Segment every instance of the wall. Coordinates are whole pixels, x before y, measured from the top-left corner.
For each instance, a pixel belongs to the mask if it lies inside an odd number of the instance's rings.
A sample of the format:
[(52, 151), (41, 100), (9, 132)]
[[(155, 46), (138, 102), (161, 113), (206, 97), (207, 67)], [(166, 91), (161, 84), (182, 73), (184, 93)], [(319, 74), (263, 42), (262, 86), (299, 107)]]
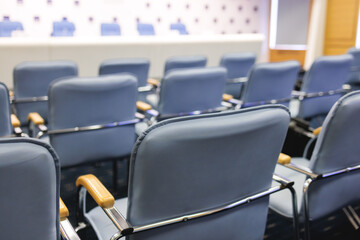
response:
[(124, 35), (137, 35), (136, 26), (137, 21), (153, 23), (156, 31), (158, 35), (162, 35), (171, 34), (168, 29), (170, 24), (179, 21), (186, 24), (190, 33), (195, 34), (205, 34), (209, 33), (222, 34), (251, 33), (257, 33), (265, 30), (268, 23), (261, 16), (268, 14), (267, 4), (267, 0), (198, 0), (194, 1), (186, 0), (0, 0), (0, 18), (8, 17), (14, 21), (19, 21), (23, 23), (25, 29), (24, 36), (49, 36), (52, 30), (52, 22), (61, 20), (64, 16), (70, 21), (74, 22), (76, 26), (76, 35), (81, 36), (89, 36), (100, 35), (100, 23), (105, 22), (118, 22), (121, 26)]

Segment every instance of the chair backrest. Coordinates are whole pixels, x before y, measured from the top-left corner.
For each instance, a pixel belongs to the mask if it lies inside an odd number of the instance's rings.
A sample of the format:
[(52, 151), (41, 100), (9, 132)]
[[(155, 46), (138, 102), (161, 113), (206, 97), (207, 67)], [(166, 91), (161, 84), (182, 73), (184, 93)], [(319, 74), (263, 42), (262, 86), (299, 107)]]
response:
[(148, 74), (149, 72), (150, 62), (148, 59), (140, 58), (135, 58), (133, 59), (115, 59), (103, 61), (100, 66), (99, 71), (99, 75), (116, 74), (129, 73), (134, 75), (137, 79), (138, 83), (138, 87), (145, 86), (147, 85)]
[(174, 23), (176, 24), (171, 24), (170, 27), (171, 30), (176, 30), (180, 33), (179, 34), (183, 35), (187, 35), (189, 34), (187, 30), (185, 25), (181, 23)]
[(120, 25), (116, 23), (102, 23), (101, 26), (101, 35), (104, 36), (117, 36), (121, 35), (121, 32)]
[(175, 70), (170, 72), (162, 79), (160, 88), (158, 110), (161, 115), (171, 114), (186, 113), (194, 111), (202, 111), (214, 109), (221, 106), (222, 99), (222, 95), (224, 91), (226, 78), (226, 69), (218, 67), (216, 68), (203, 68), (179, 70)]
[(139, 35), (155, 35), (155, 31), (153, 26), (152, 24), (142, 23), (137, 23), (137, 28)]
[[(332, 56), (323, 56), (316, 59), (309, 70), (305, 74), (301, 91), (307, 93), (326, 92), (332, 90), (336, 90), (341, 89), (343, 84), (347, 81), (352, 61), (351, 55), (347, 54), (346, 55)], [(303, 99), (300, 104), (299, 113), (299, 117), (304, 118), (310, 118), (319, 115), (327, 114), (333, 105), (342, 95), (334, 95), (332, 96), (327, 96), (316, 98)]]
[(0, 232), (3, 239), (21, 239), (26, 238), (42, 240), (60, 240), (59, 221), (59, 186), (60, 182), (59, 171), (59, 163), (56, 155), (52, 148), (43, 142), (27, 138), (14, 138), (10, 139), (0, 139), (0, 209), (1, 213), (0, 222)]
[(66, 20), (61, 20), (63, 21), (57, 21), (53, 22), (53, 29), (52, 36), (58, 37), (65, 36), (73, 36), (75, 31), (75, 27), (74, 23), (70, 22)]
[[(360, 105), (360, 91), (355, 91), (344, 96), (333, 106), (325, 120), (314, 149), (310, 162), (309, 168), (317, 174), (330, 173), (342, 169), (355, 166), (360, 164), (360, 149), (358, 145), (360, 141)], [(360, 182), (360, 172), (348, 173), (341, 176), (326, 179), (313, 183), (314, 185), (309, 188), (310, 204), (310, 217), (315, 218), (323, 216), (352, 202), (360, 200), (360, 191), (354, 183)]]
[[(215, 208), (223, 206), (265, 190), (270, 187), (274, 170), (286, 133), (290, 118), (289, 113), (285, 107), (277, 105), (258, 107), (235, 111), (201, 115), (166, 120), (151, 127), (139, 138), (134, 148), (130, 163), (129, 186), (127, 219), (135, 226), (151, 223)], [(139, 239), (262, 239), (266, 223), (268, 204), (268, 196), (245, 206), (237, 208), (215, 215), (177, 224), (138, 234)]]
[(164, 71), (164, 75), (165, 75), (171, 70), (177, 69), (181, 69), (198, 68), (205, 67), (207, 63), (207, 58), (204, 56), (179, 56), (177, 57), (172, 57), (167, 59), (165, 63)]
[(352, 68), (347, 82), (351, 84), (360, 84), (360, 49), (353, 47), (355, 48), (351, 48), (348, 50), (348, 54), (351, 54), (353, 58), (352, 64), (351, 66)]
[(0, 24), (0, 37), (11, 37), (12, 31), (22, 31), (24, 30), (23, 26), (21, 22), (7, 21), (1, 21)]
[(7, 88), (6, 85), (0, 82), (0, 137), (8, 136), (12, 134), (12, 130), (11, 119), (10, 117), (11, 113), (9, 97), (9, 93)]
[[(286, 62), (264, 63), (255, 65), (250, 72), (243, 97), (242, 99), (244, 103), (250, 103), (255, 102), (289, 98), (291, 97), (291, 93), (294, 88), (297, 78), (300, 67), (300, 64), (296, 61), (288, 61)], [(283, 105), (288, 106), (288, 102), (284, 102)]]
[(224, 54), (221, 59), (220, 63), (220, 67), (221, 66), (227, 69), (227, 75), (228, 79), (232, 79), (244, 77), (247, 77), (251, 68), (252, 68), (255, 63), (256, 59), (256, 54), (252, 52), (243, 52), (241, 53), (234, 53)]
[[(50, 86), (49, 93), (49, 119), (48, 126), (50, 130), (64, 129), (97, 125), (107, 125), (116, 122), (121, 122), (135, 119), (137, 92), (137, 85), (136, 78), (130, 75), (113, 75), (89, 78), (73, 78), (57, 81)], [(126, 125), (117, 127), (105, 128), (97, 130), (63, 134), (50, 134), (50, 142), (59, 155), (62, 167), (72, 166), (87, 162), (114, 159), (130, 155), (132, 147), (135, 141), (135, 134), (134, 125)]]
[[(78, 75), (78, 69), (76, 64), (70, 61), (48, 61), (46, 62), (24, 62), (16, 66), (13, 71), (14, 91), (15, 100), (18, 99), (47, 96), (48, 90), (50, 83), (56, 79), (66, 77)], [(33, 112), (38, 112), (47, 121), (47, 102), (35, 102), (19, 103), (21, 102), (15, 104), (15, 109), (19, 119), (22, 124), (26, 124), (28, 113)]]

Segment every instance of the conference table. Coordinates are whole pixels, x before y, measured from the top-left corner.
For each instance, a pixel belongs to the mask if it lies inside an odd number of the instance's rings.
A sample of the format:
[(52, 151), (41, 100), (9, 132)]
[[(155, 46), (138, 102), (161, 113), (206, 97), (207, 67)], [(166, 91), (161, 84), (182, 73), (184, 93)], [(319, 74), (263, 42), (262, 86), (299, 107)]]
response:
[(218, 66), (222, 55), (226, 53), (250, 51), (256, 53), (258, 59), (261, 55), (262, 47), (264, 40), (264, 35), (260, 34), (240, 34), (236, 35), (185, 35), (173, 36), (138, 36), (82, 37), (34, 38), (26, 37), (0, 38), (0, 81), (5, 83), (9, 88), (13, 87), (12, 73), (15, 66), (24, 61), (72, 60), (79, 66), (79, 76), (97, 76), (100, 63), (104, 60), (118, 58), (145, 58), (149, 59), (151, 63), (149, 76), (155, 78), (161, 78), (163, 75), (164, 64), (166, 59), (173, 56), (204, 55), (208, 57), (208, 66)]

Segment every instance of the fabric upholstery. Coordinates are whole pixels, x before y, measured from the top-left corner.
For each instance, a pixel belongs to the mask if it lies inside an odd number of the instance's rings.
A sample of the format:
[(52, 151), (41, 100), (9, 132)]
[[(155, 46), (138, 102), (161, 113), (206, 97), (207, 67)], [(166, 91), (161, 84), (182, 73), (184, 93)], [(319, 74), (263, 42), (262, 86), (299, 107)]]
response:
[(348, 54), (351, 54), (353, 58), (352, 64), (351, 67), (354, 68), (349, 75), (349, 77), (347, 83), (351, 84), (352, 85), (360, 85), (360, 49), (353, 47), (355, 48), (351, 48), (348, 50)]
[(59, 221), (59, 164), (57, 156), (50, 146), (42, 142), (27, 138), (14, 138), (12, 139), (0, 139), (0, 190), (1, 194), (0, 201), (0, 230), (2, 239), (13, 240), (24, 239), (51, 240), (60, 240)]
[(120, 25), (116, 23), (102, 23), (101, 26), (101, 35), (104, 36), (117, 36), (121, 35), (121, 32)]
[[(315, 60), (310, 69), (305, 75), (303, 80), (303, 84), (300, 91), (307, 93), (314, 93), (322, 91), (326, 92), (332, 90), (342, 89), (342, 85), (347, 81), (349, 75), (350, 67), (352, 63), (352, 56), (347, 54), (348, 55), (330, 56), (322, 56)], [(334, 104), (342, 95), (332, 95), (334, 96), (329, 96), (307, 99), (301, 101), (299, 111), (299, 117), (304, 118), (311, 118), (318, 115), (326, 115)]]
[(171, 24), (170, 27), (171, 30), (176, 30), (178, 31), (180, 35), (187, 35), (189, 34), (187, 30), (185, 25), (181, 23), (174, 23), (176, 24)]
[(138, 23), (137, 26), (137, 28), (139, 35), (145, 35), (143, 36), (149, 35), (147, 36), (155, 35), (155, 31), (154, 28), (152, 24), (142, 23)]
[[(244, 94), (242, 97), (243, 103), (248, 103), (281, 99), (291, 97), (291, 93), (294, 88), (298, 73), (300, 69), (300, 64), (296, 61), (288, 61), (286, 62), (264, 63), (255, 65), (250, 72), (249, 75)], [(288, 106), (288, 103), (282, 103), (283, 105)]]
[(179, 69), (198, 68), (205, 67), (207, 63), (207, 58), (204, 56), (182, 56), (178, 57), (172, 57), (167, 59), (165, 63), (164, 71), (164, 75), (166, 75), (170, 70)]
[[(50, 130), (89, 126), (131, 120), (135, 118), (137, 91), (137, 85), (135, 77), (123, 74), (90, 78), (72, 78), (58, 81), (51, 85), (49, 92), (49, 121), (48, 126)], [(50, 135), (50, 142), (59, 155), (61, 161), (62, 167), (71, 166), (87, 162), (113, 159), (122, 157), (130, 154), (135, 138), (135, 125), (127, 125), (111, 128), (107, 128), (98, 130), (64, 134), (58, 134)]]
[(0, 115), (0, 137), (12, 135), (12, 126), (10, 116), (11, 112), (9, 98), (9, 93), (7, 88), (6, 85), (0, 82), (0, 110), (1, 108)]
[(11, 37), (13, 31), (22, 31), (24, 30), (23, 26), (21, 22), (7, 21), (1, 21), (0, 24), (0, 37)]
[(53, 31), (51, 35), (55, 37), (60, 37), (73, 36), (75, 31), (75, 27), (74, 23), (70, 22), (66, 20), (64, 20), (57, 22), (53, 22)]
[(226, 70), (223, 68), (198, 68), (196, 69), (174, 70), (170, 72), (162, 79), (159, 97), (159, 101), (157, 109), (161, 115), (170, 114), (186, 113), (194, 111), (214, 109), (221, 106), (222, 96), (224, 90), (226, 78)]
[[(220, 62), (220, 66), (226, 68), (227, 72), (227, 78), (230, 79), (240, 78), (247, 77), (251, 68), (252, 68), (255, 63), (256, 59), (256, 54), (252, 52), (243, 52), (241, 53), (231, 53), (223, 55)], [(241, 90), (244, 84), (242, 83), (226, 83), (225, 93), (231, 94), (234, 97), (238, 99), (240, 98)]]
[[(65, 77), (76, 76), (78, 73), (77, 65), (70, 61), (52, 61), (42, 62), (24, 62), (16, 66), (13, 71), (14, 85), (14, 92), (15, 100), (24, 98), (39, 97), (47, 96), (48, 90), (50, 83), (56, 79)], [(47, 102), (29, 102), (25, 103), (16, 103), (15, 106), (16, 113), (22, 124), (26, 124), (28, 113), (33, 112), (38, 112), (46, 121), (48, 116), (47, 112), (48, 106)]]

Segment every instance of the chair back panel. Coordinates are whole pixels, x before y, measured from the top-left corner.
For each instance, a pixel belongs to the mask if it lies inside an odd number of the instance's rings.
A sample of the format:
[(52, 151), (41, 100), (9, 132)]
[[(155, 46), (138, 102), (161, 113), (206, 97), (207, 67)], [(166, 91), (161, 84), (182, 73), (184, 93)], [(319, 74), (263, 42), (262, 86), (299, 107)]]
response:
[[(166, 120), (151, 127), (139, 138), (134, 148), (130, 164), (129, 191), (129, 198), (127, 216), (133, 226), (147, 224), (223, 206), (269, 188), (271, 184), (272, 176), (286, 133), (289, 122), (289, 112), (284, 107), (277, 105), (270, 105), (236, 111), (201, 115)], [(182, 236), (191, 238), (192, 234), (198, 239), (239, 239), (244, 232), (245, 239), (261, 239), (264, 232), (268, 203), (268, 197), (253, 204), (254, 209), (248, 211), (247, 205), (210, 217), (206, 217), (186, 223), (162, 228), (155, 231), (156, 239), (178, 239)], [(144, 239), (155, 239), (150, 230)]]
[(117, 36), (121, 35), (121, 32), (120, 25), (116, 23), (102, 23), (101, 26), (101, 35), (104, 36)]
[[(47, 96), (50, 83), (56, 79), (65, 77), (76, 76), (78, 73), (77, 65), (75, 63), (68, 61), (48, 61), (46, 62), (25, 62), (18, 65), (14, 68), (13, 76), (14, 78), (14, 93), (15, 99)], [(26, 103), (16, 103), (15, 106), (16, 112), (22, 124), (26, 124), (28, 113), (33, 112), (38, 112), (47, 121), (47, 110), (48, 106), (47, 102), (28, 102)]]
[(185, 25), (181, 23), (174, 23), (176, 24), (171, 24), (170, 27), (171, 30), (176, 30), (178, 31), (180, 35), (187, 35), (189, 34), (187, 30)]
[(0, 123), (1, 121), (0, 128), (0, 137), (12, 135), (12, 127), (10, 115), (11, 113), (9, 97), (9, 93), (7, 88), (5, 84), (1, 83), (0, 84), (0, 110), (1, 108), (0, 115)]
[(22, 31), (24, 30), (23, 26), (21, 22), (7, 21), (1, 21), (0, 24), (0, 37), (11, 37), (13, 31)]
[(66, 20), (62, 20), (64, 21), (57, 22), (53, 22), (53, 31), (52, 36), (58, 37), (67, 36), (73, 36), (75, 31), (75, 27), (74, 23), (70, 22)]
[(149, 35), (147, 36), (155, 35), (155, 33), (154, 26), (152, 24), (142, 23), (138, 23), (137, 26), (138, 31), (139, 35), (143, 35), (145, 36)]
[(194, 69), (176, 70), (172, 71), (163, 78), (161, 84), (158, 109), (160, 114), (169, 114), (186, 113), (194, 111), (214, 109), (221, 106), (222, 96), (224, 90), (226, 78), (226, 70), (223, 68), (200, 68)]
[(351, 54), (353, 58), (352, 64), (352, 68), (355, 68), (353, 69), (352, 69), (349, 75), (348, 81), (347, 82), (351, 84), (360, 84), (360, 49), (354, 47), (349, 49), (348, 54)]
[(221, 66), (227, 69), (227, 75), (228, 79), (232, 79), (236, 78), (247, 77), (250, 70), (253, 66), (255, 64), (256, 58), (256, 54), (252, 52), (244, 52), (240, 53), (231, 53), (223, 55), (221, 60), (220, 65)]
[[(307, 93), (326, 92), (332, 90), (336, 90), (341, 89), (343, 84), (347, 81), (349, 74), (350, 68), (352, 61), (351, 55), (347, 54), (346, 55), (334, 56), (322, 56), (315, 60), (310, 69), (305, 75), (303, 80), (303, 84), (300, 90)], [(303, 118), (310, 118), (314, 116), (325, 114), (326, 115), (330, 110), (333, 105), (342, 95), (336, 95), (332, 96), (305, 99), (300, 103), (299, 116)]]
[(10, 240), (21, 239), (56, 240), (60, 240), (59, 231), (59, 163), (55, 153), (50, 146), (40, 141), (24, 138), (15, 138), (11, 139), (0, 139), (0, 210), (1, 214), (0, 225), (1, 238)]
[[(113, 75), (90, 78), (74, 78), (58, 81), (51, 85), (49, 92), (49, 129), (52, 130), (108, 124), (122, 121), (131, 120), (135, 118), (137, 92), (137, 85), (135, 77), (128, 75)], [(86, 162), (96, 161), (122, 157), (130, 154), (135, 138), (134, 125), (129, 125), (77, 133), (59, 134), (50, 134), (50, 142), (59, 155), (63, 167), (76, 165)]]
[(178, 57), (172, 57), (166, 60), (165, 65), (164, 71), (164, 75), (166, 75), (170, 70), (181, 69), (198, 68), (205, 67), (207, 63), (207, 58), (204, 56), (182, 56)]
[[(263, 101), (267, 101), (276, 99), (290, 98), (292, 90), (294, 89), (300, 67), (300, 64), (296, 61), (289, 61), (285, 62), (265, 63), (255, 65), (252, 69), (249, 75), (245, 90), (244, 95), (242, 99), (244, 103)], [(283, 105), (288, 106), (288, 103), (283, 103)]]

